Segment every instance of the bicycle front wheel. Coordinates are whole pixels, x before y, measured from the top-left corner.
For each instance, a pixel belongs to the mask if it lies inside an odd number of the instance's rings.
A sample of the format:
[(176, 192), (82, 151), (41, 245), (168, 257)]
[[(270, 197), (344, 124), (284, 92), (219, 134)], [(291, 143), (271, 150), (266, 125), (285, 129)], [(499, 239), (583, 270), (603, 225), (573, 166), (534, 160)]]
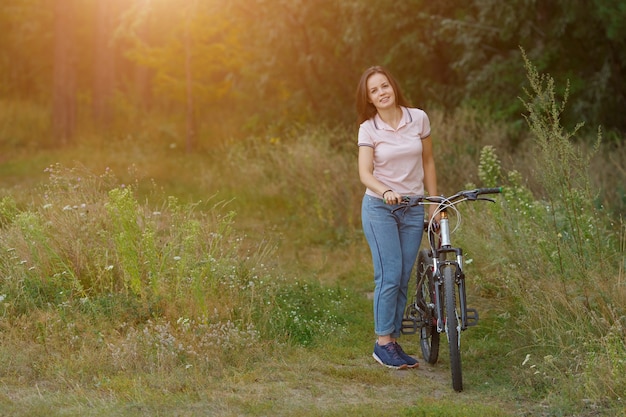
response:
[(430, 255), (428, 250), (424, 249), (419, 252), (417, 265), (416, 278), (416, 282), (421, 285), (416, 289), (416, 303), (419, 307), (422, 318), (422, 323), (420, 329), (420, 342), (422, 354), (425, 361), (431, 364), (435, 364), (438, 360), (440, 335), (437, 330), (437, 320), (435, 312), (435, 283), (433, 275), (433, 259)]
[(452, 377), (452, 381), (453, 389), (458, 392), (463, 390), (462, 374), (460, 350), (460, 325), (459, 318), (456, 307), (457, 303), (457, 294), (455, 282), (455, 268), (450, 265), (446, 265), (442, 271), (444, 283), (445, 315), (446, 313), (446, 331), (448, 338), (450, 357), (450, 365)]

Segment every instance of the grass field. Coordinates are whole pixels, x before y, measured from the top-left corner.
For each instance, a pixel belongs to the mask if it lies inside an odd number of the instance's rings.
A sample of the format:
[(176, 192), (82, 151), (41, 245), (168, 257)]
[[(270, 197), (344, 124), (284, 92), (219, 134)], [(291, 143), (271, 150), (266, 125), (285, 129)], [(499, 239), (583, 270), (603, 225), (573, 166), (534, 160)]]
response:
[[(302, 129), (223, 144), (189, 154), (164, 138), (138, 140), (131, 134), (110, 138), (86, 137), (65, 149), (3, 148), (0, 167), (0, 357), (0, 414), (10, 416), (377, 416), (622, 416), (626, 370), (624, 257), (625, 235), (618, 189), (625, 176), (614, 175), (624, 160), (623, 148), (601, 149), (586, 162), (584, 145), (561, 155), (561, 166), (591, 168), (592, 176), (576, 171), (567, 172), (572, 182), (561, 188), (560, 173), (538, 172), (536, 167), (569, 143), (565, 134), (547, 150), (529, 142), (515, 151), (506, 144), (506, 127), (482, 122), (479, 116), (467, 111), (452, 115), (432, 114), (433, 126), (440, 126), (435, 142), (441, 191), (449, 194), (470, 184), (506, 186), (497, 204), (463, 208), (463, 222), (455, 238), (466, 249), (470, 304), (480, 309), (481, 323), (463, 333), (462, 348), (465, 391), (457, 394), (451, 389), (445, 342), (437, 366), (422, 364), (417, 371), (391, 371), (378, 366), (371, 357), (373, 340), (371, 309), (372, 273), (368, 249), (360, 229), (360, 201), (363, 190), (357, 179), (355, 131), (336, 129)], [(419, 354), (417, 337), (407, 335), (402, 342), (408, 353)], [(603, 193), (585, 194), (601, 184)], [(568, 210), (575, 202), (582, 210)]]

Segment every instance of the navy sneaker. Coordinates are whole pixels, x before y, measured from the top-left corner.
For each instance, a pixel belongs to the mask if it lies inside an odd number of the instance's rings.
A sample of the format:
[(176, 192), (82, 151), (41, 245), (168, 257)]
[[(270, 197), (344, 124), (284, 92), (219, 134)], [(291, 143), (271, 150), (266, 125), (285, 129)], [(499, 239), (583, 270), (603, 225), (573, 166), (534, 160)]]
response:
[(399, 354), (397, 350), (395, 342), (391, 342), (381, 347), (376, 341), (374, 347), (373, 358), (382, 365), (394, 369), (405, 369), (408, 367), (407, 363)]
[(405, 353), (400, 345), (396, 342), (395, 341), (396, 346), (396, 350), (399, 356), (407, 363), (407, 367), (410, 368), (415, 368), (419, 367), (419, 361), (411, 356)]

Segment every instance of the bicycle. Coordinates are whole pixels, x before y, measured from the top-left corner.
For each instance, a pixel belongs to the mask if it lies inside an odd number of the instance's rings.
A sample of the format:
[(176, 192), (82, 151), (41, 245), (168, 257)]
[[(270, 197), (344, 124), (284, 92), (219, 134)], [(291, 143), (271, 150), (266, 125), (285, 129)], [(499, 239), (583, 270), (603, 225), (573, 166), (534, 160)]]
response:
[[(463, 390), (460, 344), (461, 332), (478, 323), (478, 310), (467, 307), (465, 275), (463, 271), (463, 250), (452, 245), (451, 236), (460, 225), (460, 214), (455, 206), (464, 201), (485, 201), (496, 202), (493, 199), (479, 196), (500, 193), (502, 188), (480, 188), (460, 191), (449, 197), (438, 196), (428, 197), (420, 197), (409, 204), (407, 199), (396, 211), (408, 206), (437, 204), (436, 212), (440, 217), (438, 224), (433, 220), (425, 220), (424, 229), (430, 245), (430, 249), (421, 249), (418, 255), (415, 278), (409, 285), (410, 296), (403, 319), (402, 334), (416, 334), (419, 330), (421, 350), (424, 360), (434, 365), (439, 359), (440, 333), (445, 332), (448, 340), (453, 390), (459, 392)], [(456, 214), (457, 222), (456, 227), (451, 232), (450, 225), (449, 210)]]

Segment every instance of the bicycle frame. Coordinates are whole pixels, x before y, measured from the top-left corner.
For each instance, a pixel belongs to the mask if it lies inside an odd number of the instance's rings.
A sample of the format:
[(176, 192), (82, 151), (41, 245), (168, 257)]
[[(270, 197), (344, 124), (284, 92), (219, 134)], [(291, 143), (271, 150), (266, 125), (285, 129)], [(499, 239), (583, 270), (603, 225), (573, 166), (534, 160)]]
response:
[[(435, 204), (437, 208), (433, 219), (425, 221), (424, 230), (427, 235), (430, 246), (430, 250), (422, 249), (418, 254), (415, 292), (412, 299), (407, 305), (402, 325), (402, 333), (410, 334), (420, 333), (420, 343), (424, 359), (431, 364), (437, 363), (439, 351), (439, 334), (445, 332), (448, 340), (453, 388), (457, 391), (463, 390), (460, 343), (462, 331), (478, 323), (478, 310), (467, 307), (466, 292), (466, 283), (464, 271), (463, 250), (452, 245), (451, 235), (455, 232), (450, 227), (449, 211), (454, 212), (460, 221), (460, 214), (454, 206), (462, 202), (483, 200), (495, 202), (491, 199), (478, 197), (483, 194), (501, 193), (501, 188), (484, 188), (480, 189), (461, 191), (449, 197), (422, 197), (410, 203), (408, 199), (397, 208), (416, 205)], [(438, 224), (434, 220), (435, 216), (439, 218)]]

